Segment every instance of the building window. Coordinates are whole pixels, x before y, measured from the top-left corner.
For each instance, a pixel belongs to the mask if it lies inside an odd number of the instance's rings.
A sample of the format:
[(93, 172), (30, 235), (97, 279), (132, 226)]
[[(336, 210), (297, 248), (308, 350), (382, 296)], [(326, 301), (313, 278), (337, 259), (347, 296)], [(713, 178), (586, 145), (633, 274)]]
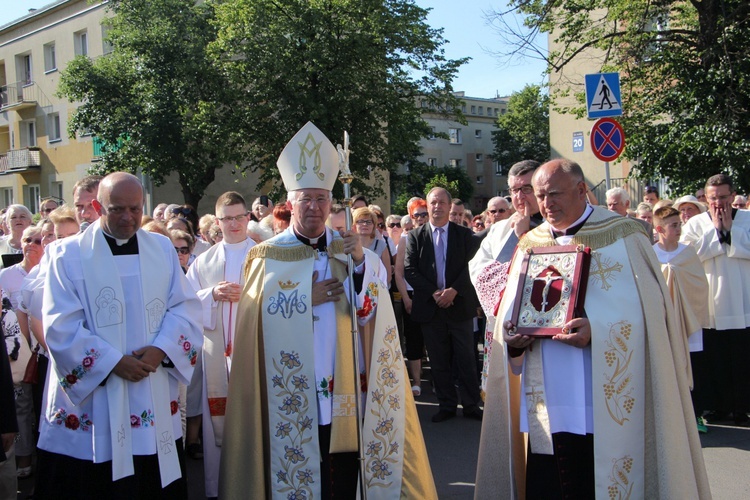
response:
[(480, 116), (484, 114), (484, 108), (483, 106), (479, 106), (478, 111), (478, 113)]
[(30, 54), (22, 56), (22, 67), (21, 69), (23, 77), (23, 81), (25, 85), (31, 84), (33, 80), (32, 69), (32, 59)]
[(57, 70), (56, 58), (55, 45), (53, 42), (48, 44), (44, 45), (44, 53), (45, 73), (51, 72)]
[(432, 167), (436, 167), (437, 165), (437, 158), (432, 157), (428, 157), (430, 158), (427, 158), (427, 164)]
[(476, 106), (472, 105), (471, 108), (471, 114), (476, 114)]
[(501, 176), (502, 174), (502, 168), (498, 161), (493, 161), (493, 166), (495, 173), (496, 176)]
[(26, 201), (25, 205), (28, 207), (32, 214), (38, 213), (40, 196), (40, 188), (39, 184), (30, 184), (23, 187), (24, 193), (24, 197)]
[(464, 102), (461, 107), (462, 113), (466, 113), (466, 105)]
[(428, 139), (431, 140), (435, 140), (436, 138), (435, 134), (436, 130), (437, 129), (433, 126), (434, 127), (430, 127), (430, 132), (428, 136)]
[(33, 147), (37, 145), (36, 138), (36, 129), (34, 120), (30, 120), (26, 121), (22, 121), (20, 125), (21, 132), (20, 143), (21, 148)]
[(113, 46), (108, 40), (108, 33), (111, 28), (107, 25), (102, 25), (102, 42), (103, 54), (110, 54), (113, 50)]
[(449, 140), (450, 144), (462, 144), (461, 128), (450, 128), (449, 131)]
[(74, 34), (74, 39), (75, 55), (80, 56), (88, 56), (88, 36), (86, 30), (82, 30)]
[(450, 167), (454, 168), (458, 168), (461, 167), (461, 160), (459, 159), (450, 159), (449, 162)]
[(61, 140), (60, 125), (60, 120), (59, 113), (52, 113), (48, 115), (48, 142), (56, 142)]
[(57, 182), (52, 182), (50, 186), (50, 195), (55, 197), (61, 200), (63, 199), (63, 184), (62, 180)]
[(13, 204), (14, 202), (13, 192), (13, 188), (8, 187), (6, 188), (2, 188), (2, 202), (5, 208)]
[(483, 160), (483, 156), (481, 153), (477, 153), (475, 156), (475, 160), (477, 163), (481, 163)]
[(482, 184), (484, 183), (484, 179), (482, 175), (478, 175), (477, 177), (476, 175), (476, 183), (478, 184)]
[(504, 109), (501, 109), (501, 114), (506, 114), (507, 109), (506, 108), (502, 108)]
[(475, 132), (475, 138), (481, 138), (482, 136), (482, 130), (480, 129), (476, 129)]

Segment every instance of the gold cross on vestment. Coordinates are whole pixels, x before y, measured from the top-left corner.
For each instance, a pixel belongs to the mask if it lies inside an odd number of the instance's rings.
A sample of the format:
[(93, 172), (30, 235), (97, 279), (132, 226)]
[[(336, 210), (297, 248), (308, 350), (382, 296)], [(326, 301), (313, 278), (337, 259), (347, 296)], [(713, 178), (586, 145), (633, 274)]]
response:
[(601, 256), (598, 252), (592, 252), (592, 256), (596, 264), (596, 270), (592, 269), (589, 272), (591, 279), (601, 282), (601, 288), (606, 291), (610, 289), (612, 285), (608, 280), (614, 281), (614, 273), (622, 271), (623, 265), (617, 262), (614, 265), (610, 264), (610, 260)]

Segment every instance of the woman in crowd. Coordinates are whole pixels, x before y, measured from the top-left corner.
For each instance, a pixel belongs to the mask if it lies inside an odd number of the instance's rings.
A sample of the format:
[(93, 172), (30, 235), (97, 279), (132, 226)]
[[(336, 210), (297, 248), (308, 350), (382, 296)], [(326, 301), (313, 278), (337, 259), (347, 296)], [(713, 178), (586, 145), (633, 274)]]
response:
[[(406, 347), (405, 357), (407, 361), (407, 368), (413, 383), (412, 390), (414, 397), (421, 396), (421, 362), (424, 352), (424, 342), (420, 325), (411, 321), (411, 314), (413, 289), (406, 281), (404, 277), (404, 262), (407, 244), (405, 240), (398, 248), (396, 259), (394, 277), (396, 284), (402, 299), (404, 309), (403, 318), (403, 330)], [(413, 222), (415, 229), (428, 221), (428, 214), (426, 201), (421, 198), (412, 198), (407, 205), (409, 217)]]
[[(19, 204), (14, 204), (9, 206), (6, 215), (6, 221), (10, 234), (0, 240), (0, 254), (17, 254), (22, 253), (22, 245), (21, 241), (23, 231), (31, 225), (32, 221), (32, 215), (28, 208)], [(0, 261), (0, 268), (2, 264)]]
[(360, 235), (360, 240), (363, 247), (371, 250), (381, 259), (388, 275), (388, 285), (390, 285), (391, 277), (391, 260), (389, 251), (387, 249), (385, 240), (381, 237), (377, 228), (377, 216), (373, 211), (366, 207), (356, 208), (352, 213), (352, 217), (355, 231)]

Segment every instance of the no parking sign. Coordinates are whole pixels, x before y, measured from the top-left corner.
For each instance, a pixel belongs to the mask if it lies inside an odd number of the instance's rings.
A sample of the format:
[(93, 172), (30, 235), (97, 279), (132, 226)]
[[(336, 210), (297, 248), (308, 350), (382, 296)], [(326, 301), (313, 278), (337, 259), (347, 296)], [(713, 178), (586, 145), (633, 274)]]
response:
[(599, 159), (605, 162), (613, 161), (620, 156), (625, 146), (625, 136), (623, 128), (617, 121), (612, 118), (601, 118), (594, 123), (591, 131), (590, 142), (593, 153)]

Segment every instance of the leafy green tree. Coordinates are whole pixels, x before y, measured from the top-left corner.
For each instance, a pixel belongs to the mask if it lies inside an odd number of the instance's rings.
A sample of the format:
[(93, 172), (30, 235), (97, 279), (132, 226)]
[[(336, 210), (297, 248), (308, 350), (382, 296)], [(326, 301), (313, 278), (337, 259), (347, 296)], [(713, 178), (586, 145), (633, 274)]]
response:
[(466, 202), (470, 200), (473, 195), (474, 188), (471, 180), (466, 171), (460, 168), (447, 166), (441, 167), (433, 167), (421, 162), (416, 162), (409, 165), (408, 173), (393, 176), (392, 185), (399, 187), (398, 194), (392, 204), (392, 212), (403, 215), (407, 214), (406, 206), (409, 199), (415, 196), (424, 198), (431, 188), (437, 186), (444, 187), (450, 192), (452, 197), (457, 197)]
[[(418, 140), (431, 132), (420, 114), (420, 100), (435, 105), (447, 113), (460, 108), (458, 99), (453, 95), (451, 83), (464, 59), (448, 60), (444, 57), (441, 30), (430, 28), (426, 22), (427, 11), (408, 0), (228, 0), (216, 3), (218, 38), (209, 46), (231, 84), (232, 100), (226, 120), (238, 134), (228, 147), (244, 152), (245, 167), (259, 174), (261, 184), (270, 183), (280, 188), (276, 159), (286, 143), (306, 121), (311, 121), (335, 143), (342, 142), (344, 130), (351, 135), (351, 166), (355, 179), (352, 190), (377, 195), (384, 192), (384, 173), (415, 159), (419, 154)], [(362, 180), (375, 179), (375, 188), (366, 186)], [(336, 197), (342, 196), (337, 182)]]
[(106, 145), (101, 160), (94, 170), (102, 174), (118, 170), (135, 172), (139, 169), (150, 176), (156, 185), (161, 185), (172, 172), (177, 173), (185, 202), (197, 206), (206, 188), (214, 179), (216, 170), (226, 163), (240, 158), (224, 142), (236, 132), (226, 126), (224, 116), (229, 112), (227, 79), (212, 62), (205, 49), (215, 37), (217, 29), (213, 22), (213, 8), (210, 2), (198, 3), (193, 0), (110, 0), (108, 6), (113, 16), (106, 21), (110, 26), (107, 39), (113, 48), (112, 52), (94, 60), (84, 57), (76, 57), (62, 73), (58, 93), (71, 101), (83, 103), (73, 113), (69, 122), (69, 134), (88, 130)]
[(498, 130), (492, 132), (492, 136), (494, 147), (493, 157), (501, 166), (503, 174), (507, 174), (510, 167), (520, 161), (530, 159), (542, 162), (546, 161), (550, 156), (549, 111), (549, 98), (539, 85), (527, 85), (519, 92), (514, 92), (509, 99), (506, 113), (499, 116), (497, 122)]
[[(515, 40), (514, 52), (543, 57), (548, 63), (550, 72), (559, 73), (564, 82), (567, 77), (565, 71), (571, 64), (584, 59), (599, 58), (602, 71), (620, 70), (624, 115), (622, 122), (628, 137), (625, 156), (637, 163), (636, 175), (642, 178), (667, 177), (675, 191), (689, 190), (701, 184), (711, 175), (720, 172), (731, 174), (743, 190), (750, 188), (750, 85), (750, 4), (745, 0), (590, 0), (584, 1), (512, 0), (508, 11), (494, 16), (505, 38)], [(554, 50), (546, 53), (537, 42), (539, 33), (549, 33)], [(572, 83), (558, 87), (560, 94), (577, 93), (582, 100), (581, 88)], [(515, 13), (523, 14), (525, 30), (514, 29), (510, 16)], [(583, 115), (583, 107), (562, 110)]]

